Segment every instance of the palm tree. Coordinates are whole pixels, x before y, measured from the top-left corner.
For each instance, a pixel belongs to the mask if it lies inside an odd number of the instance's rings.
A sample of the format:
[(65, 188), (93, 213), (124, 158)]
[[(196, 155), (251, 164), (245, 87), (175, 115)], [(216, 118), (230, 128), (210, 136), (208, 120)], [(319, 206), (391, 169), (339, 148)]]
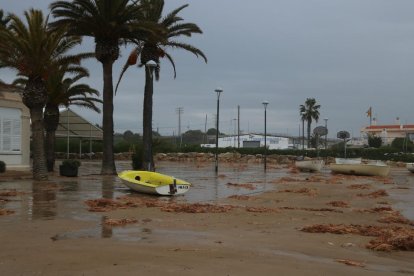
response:
[(305, 105), (300, 105), (300, 109), (301, 119), (307, 122), (307, 135), (308, 147), (310, 147), (310, 142), (311, 142), (310, 138), (311, 126), (313, 120), (317, 121), (318, 123), (320, 113), (319, 112), (320, 105), (316, 104), (316, 100), (313, 98), (307, 98), (305, 102)]
[(52, 30), (48, 23), (48, 19), (44, 17), (42, 11), (32, 9), (24, 13), (27, 25), (14, 14), (9, 15), (10, 21), (6, 27), (0, 27), (0, 67), (7, 67), (16, 71), (19, 76), (28, 78), (22, 94), (23, 103), (29, 108), (31, 118), (32, 142), (33, 168), (33, 176), (35, 180), (47, 180), (48, 177), (45, 158), (44, 141), (43, 109), (46, 103), (47, 95), (46, 81), (50, 72), (53, 72), (58, 64), (76, 63), (80, 61), (80, 56), (74, 56), (66, 54), (75, 46), (80, 43), (80, 39), (73, 37), (65, 37), (67, 31), (62, 28)]
[(118, 59), (120, 51), (119, 47), (121, 43), (129, 41), (135, 41), (137, 36), (141, 34), (144, 29), (138, 20), (141, 18), (141, 6), (126, 0), (75, 0), (71, 1), (56, 1), (50, 5), (53, 14), (58, 20), (52, 24), (55, 26), (67, 26), (69, 34), (74, 35), (94, 37), (95, 41), (95, 58), (102, 64), (103, 70), (103, 119), (102, 123), (103, 129), (103, 154), (101, 174), (110, 175), (116, 173), (113, 150), (113, 136), (114, 132), (113, 113), (113, 79), (112, 75), (113, 63)]
[(4, 26), (3, 27), (7, 26), (8, 22), (9, 24), (10, 18), (6, 16), (5, 18), (4, 13), (4, 12), (1, 8), (0, 10), (0, 26)]
[[(183, 36), (191, 37), (195, 33), (201, 34), (202, 30), (194, 23), (184, 23), (182, 18), (178, 16), (179, 12), (188, 6), (188, 4), (181, 6), (165, 16), (162, 15), (164, 6), (164, 0), (142, 0), (141, 3), (144, 9), (144, 13), (143, 18), (146, 22), (150, 22), (159, 27), (157, 32), (149, 33), (145, 38), (131, 54), (120, 77), (129, 66), (135, 63), (140, 52), (140, 67), (145, 66), (145, 83), (143, 113), (143, 144), (144, 150), (143, 159), (143, 167), (148, 170), (154, 170), (154, 164), (152, 150), (152, 121), (153, 99), (153, 72), (156, 80), (159, 80), (160, 66), (160, 58), (166, 57), (173, 67), (175, 79), (176, 75), (176, 70), (173, 57), (167, 52), (167, 48), (176, 49), (183, 49), (199, 57), (200, 55), (207, 63), (207, 58), (201, 50), (191, 45), (177, 41), (176, 38)], [(153, 68), (146, 66), (150, 60), (157, 65)]]
[[(55, 144), (56, 136), (55, 134), (58, 127), (60, 116), (59, 107), (73, 105), (85, 107), (100, 113), (100, 109), (96, 106), (96, 103), (103, 103), (100, 99), (95, 98), (94, 96), (99, 96), (99, 92), (86, 84), (76, 84), (82, 78), (90, 76), (88, 72), (84, 67), (78, 66), (72, 66), (66, 65), (64, 66), (60, 66), (57, 70), (53, 71), (46, 82), (48, 95), (44, 113), (44, 124), (46, 132), (46, 154), (47, 168), (49, 172), (54, 171), (55, 155)], [(23, 78), (15, 80), (14, 84), (24, 84), (28, 81)], [(69, 74), (74, 75), (70, 77), (65, 77)]]

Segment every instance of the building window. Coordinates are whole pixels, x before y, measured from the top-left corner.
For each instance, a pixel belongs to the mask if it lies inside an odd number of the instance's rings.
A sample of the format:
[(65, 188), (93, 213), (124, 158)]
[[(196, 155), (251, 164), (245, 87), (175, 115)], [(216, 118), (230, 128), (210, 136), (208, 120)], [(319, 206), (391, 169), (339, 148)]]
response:
[(21, 149), (21, 112), (19, 109), (5, 108), (0, 107), (0, 152), (5, 153), (20, 153)]

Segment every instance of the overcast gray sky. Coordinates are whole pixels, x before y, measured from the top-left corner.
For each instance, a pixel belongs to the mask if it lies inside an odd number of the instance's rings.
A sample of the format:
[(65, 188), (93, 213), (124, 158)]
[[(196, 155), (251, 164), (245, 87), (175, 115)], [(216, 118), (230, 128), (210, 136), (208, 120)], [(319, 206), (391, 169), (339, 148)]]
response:
[[(414, 97), (414, 0), (259, 0), (255, 1), (239, 0), (166, 0), (166, 12), (185, 4), (191, 4), (180, 15), (188, 21), (198, 24), (205, 33), (183, 40), (204, 51), (209, 60), (208, 64), (185, 51), (172, 51), (177, 67), (177, 78), (173, 79), (170, 63), (162, 59), (161, 80), (154, 85), (154, 105), (153, 126), (162, 134), (169, 135), (178, 132), (178, 116), (175, 109), (183, 106), (182, 131), (193, 129), (204, 130), (205, 119), (207, 114), (207, 128), (214, 127), (217, 97), (214, 89), (219, 86), (224, 89), (220, 101), (220, 130), (231, 134), (234, 130), (234, 120), (237, 116), (237, 104), (241, 109), (241, 129), (245, 132), (264, 132), (264, 115), (263, 100), (269, 101), (267, 116), (267, 133), (286, 133), (297, 136), (300, 127), (299, 106), (309, 97), (315, 98), (321, 106), (319, 125), (324, 123), (324, 118), (328, 118), (329, 137), (335, 137), (337, 131), (346, 130), (358, 138), (360, 128), (370, 123), (365, 113), (371, 105), (379, 124), (395, 123), (395, 117), (400, 117), (402, 123), (414, 123), (412, 106)], [(142, 133), (142, 113), (144, 82), (144, 70), (133, 67), (126, 73), (115, 100), (114, 120), (117, 133), (129, 130)], [(23, 11), (31, 7), (47, 10), (49, 0), (0, 0), (2, 10), (22, 15)], [(100, 63), (92, 59), (85, 64), (90, 69), (91, 77), (84, 82), (102, 91), (102, 71)], [(122, 48), (122, 57), (114, 64), (114, 84), (132, 47)], [(74, 109), (92, 122), (101, 124), (101, 115), (80, 109)], [(3, 80), (10, 81), (14, 77), (10, 72), (2, 70), (0, 74)], [(82, 50), (93, 51), (93, 42), (85, 40)]]

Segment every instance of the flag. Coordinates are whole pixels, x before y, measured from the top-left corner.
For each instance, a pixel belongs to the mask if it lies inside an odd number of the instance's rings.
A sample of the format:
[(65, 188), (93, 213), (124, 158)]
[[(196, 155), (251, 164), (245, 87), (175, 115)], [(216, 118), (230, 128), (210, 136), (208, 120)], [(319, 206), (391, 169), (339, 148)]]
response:
[(372, 107), (369, 107), (368, 111), (366, 112), (367, 116), (367, 117), (371, 117), (372, 115)]

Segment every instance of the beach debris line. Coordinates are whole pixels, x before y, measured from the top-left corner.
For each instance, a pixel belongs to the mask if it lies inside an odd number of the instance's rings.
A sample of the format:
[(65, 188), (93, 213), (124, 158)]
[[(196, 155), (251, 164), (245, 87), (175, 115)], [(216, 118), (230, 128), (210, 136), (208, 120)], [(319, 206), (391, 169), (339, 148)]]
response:
[(296, 193), (305, 194), (309, 196), (316, 196), (318, 193), (317, 189), (307, 188), (302, 188), (294, 190), (289, 189), (278, 191), (278, 193)]
[(317, 225), (306, 226), (299, 230), (301, 231), (311, 233), (321, 233), (344, 234), (350, 234), (375, 237), (375, 239), (371, 240), (366, 246), (366, 248), (378, 251), (391, 251), (395, 250), (414, 251), (414, 229), (405, 227), (396, 226), (392, 227), (388, 226), (387, 227), (366, 225), (357, 225), (353, 224), (349, 225), (339, 224), (315, 224)]
[(349, 203), (342, 201), (331, 201), (326, 204), (334, 207), (346, 208), (349, 208)]
[(250, 190), (254, 190), (257, 188), (254, 185), (249, 183), (241, 184), (228, 182), (226, 185), (231, 187), (242, 188)]
[(15, 213), (15, 211), (7, 209), (0, 208), (0, 216), (9, 215)]
[(335, 259), (336, 262), (345, 264), (351, 266), (361, 267), (365, 267), (366, 265), (364, 263), (357, 261), (353, 260), (341, 259)]
[(385, 190), (381, 189), (382, 190), (378, 190), (371, 193), (365, 194), (357, 194), (357, 196), (362, 197), (376, 198), (388, 196), (388, 194)]
[(124, 226), (128, 224), (133, 224), (138, 222), (138, 220), (136, 219), (130, 219), (126, 218), (118, 219), (114, 219), (106, 218), (105, 216), (104, 223), (105, 224), (111, 226)]
[(369, 184), (355, 184), (347, 186), (348, 189), (370, 189), (372, 186)]

